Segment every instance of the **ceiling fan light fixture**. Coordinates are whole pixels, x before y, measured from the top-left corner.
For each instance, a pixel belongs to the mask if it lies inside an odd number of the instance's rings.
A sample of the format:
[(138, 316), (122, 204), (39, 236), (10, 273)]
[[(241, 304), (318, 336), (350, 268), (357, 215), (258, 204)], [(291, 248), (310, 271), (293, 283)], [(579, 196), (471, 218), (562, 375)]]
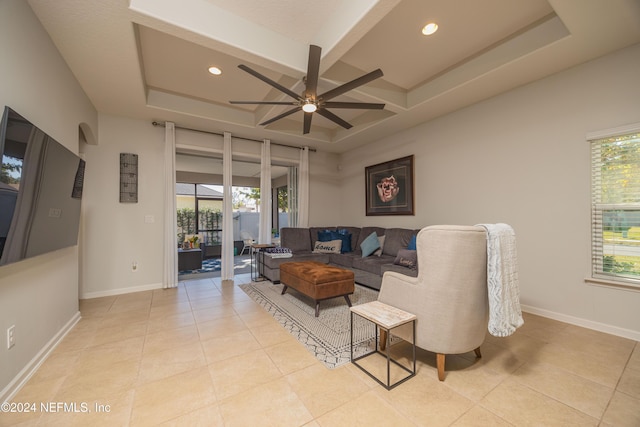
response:
[(311, 101), (307, 100), (302, 106), (302, 110), (307, 113), (312, 113), (316, 111), (318, 109), (317, 108), (316, 104)]
[(438, 29), (438, 25), (434, 22), (429, 22), (431, 23), (427, 23), (422, 29), (422, 34), (425, 35), (431, 35), (435, 33)]
[(214, 75), (220, 75), (222, 74), (222, 70), (220, 68), (213, 66), (212, 66), (208, 68), (209, 73), (213, 74)]

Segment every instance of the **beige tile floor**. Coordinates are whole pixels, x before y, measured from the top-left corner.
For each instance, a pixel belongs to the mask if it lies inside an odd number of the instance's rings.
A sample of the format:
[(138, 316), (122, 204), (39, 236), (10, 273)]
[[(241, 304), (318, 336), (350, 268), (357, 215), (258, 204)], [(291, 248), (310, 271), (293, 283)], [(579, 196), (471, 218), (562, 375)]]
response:
[[(0, 425), (93, 426), (186, 425), (219, 426), (511, 426), (640, 426), (640, 343), (532, 315), (525, 314), (525, 325), (510, 338), (488, 337), (482, 348), (483, 358), (476, 360), (473, 353), (447, 357), (447, 376), (444, 382), (437, 381), (434, 354), (418, 351), (418, 375), (388, 392), (351, 364), (328, 370), (236, 286), (249, 280), (246, 275), (236, 277), (235, 283), (212, 278), (182, 282), (177, 289), (152, 291), (80, 301), (82, 318), (12, 401), (24, 403), (62, 402), (88, 405), (89, 412), (0, 414)], [(400, 345), (393, 348), (402, 359), (407, 348)], [(378, 368), (369, 360), (371, 370)]]

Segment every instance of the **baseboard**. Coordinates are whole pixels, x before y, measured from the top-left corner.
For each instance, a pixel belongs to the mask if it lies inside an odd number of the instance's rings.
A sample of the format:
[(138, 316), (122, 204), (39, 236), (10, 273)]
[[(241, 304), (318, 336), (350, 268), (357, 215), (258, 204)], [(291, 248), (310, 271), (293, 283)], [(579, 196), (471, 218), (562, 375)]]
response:
[(602, 323), (589, 320), (551, 311), (530, 306), (522, 305), (521, 307), (522, 311), (570, 324), (598, 331), (625, 338), (631, 339), (636, 341), (640, 341), (640, 331), (631, 330)]
[(151, 284), (133, 287), (121, 288), (103, 291), (83, 293), (80, 295), (80, 299), (87, 299), (119, 295), (137, 292), (159, 289), (163, 288), (163, 283), (154, 283), (156, 284)]
[(0, 402), (9, 402), (33, 375), (47, 358), (68, 333), (77, 323), (81, 318), (80, 312), (77, 312), (58, 332), (38, 353), (18, 374), (0, 393)]

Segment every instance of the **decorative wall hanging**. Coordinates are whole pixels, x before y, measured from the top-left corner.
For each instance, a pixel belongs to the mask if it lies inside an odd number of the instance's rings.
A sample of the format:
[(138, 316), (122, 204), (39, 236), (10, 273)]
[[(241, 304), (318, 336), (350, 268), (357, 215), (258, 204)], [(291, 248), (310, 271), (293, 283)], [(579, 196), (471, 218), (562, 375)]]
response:
[(366, 167), (365, 168), (366, 212), (366, 216), (383, 215), (414, 215), (414, 155)]
[(130, 153), (120, 153), (120, 203), (138, 203), (138, 155)]

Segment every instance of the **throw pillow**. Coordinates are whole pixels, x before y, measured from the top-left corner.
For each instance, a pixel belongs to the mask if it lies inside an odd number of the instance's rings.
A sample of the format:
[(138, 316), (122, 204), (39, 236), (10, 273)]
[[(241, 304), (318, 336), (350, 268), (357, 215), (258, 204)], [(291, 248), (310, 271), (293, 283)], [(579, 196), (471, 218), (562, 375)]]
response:
[(417, 235), (413, 235), (408, 245), (407, 249), (410, 250), (417, 250)]
[(373, 253), (373, 255), (378, 256), (378, 257), (382, 255), (385, 240), (385, 236), (384, 235), (382, 236), (378, 236), (379, 244), (380, 244), (380, 248)]
[(339, 253), (342, 245), (342, 240), (333, 240), (328, 242), (316, 241), (313, 252), (316, 253)]
[(334, 232), (331, 230), (325, 229), (327, 230), (318, 231), (317, 236), (318, 236), (317, 240), (323, 242), (327, 242), (336, 239), (332, 237)]
[(415, 250), (404, 249), (400, 249), (395, 260), (394, 259), (394, 264), (409, 268), (413, 270), (417, 270), (417, 251)]
[(364, 239), (360, 245), (362, 252), (362, 258), (366, 257), (374, 253), (378, 249), (380, 248), (380, 243), (376, 232), (372, 232), (368, 237)]
[(352, 245), (352, 234), (346, 229), (338, 229), (337, 233), (339, 237), (342, 241), (343, 242), (341, 250), (341, 253), (345, 253), (352, 252), (351, 243)]
[(341, 253), (351, 252), (351, 233), (348, 233), (348, 230), (341, 230), (347, 233), (341, 233), (340, 231), (328, 230), (318, 231), (318, 241), (325, 242), (337, 240), (341, 240), (342, 243), (341, 248)]

